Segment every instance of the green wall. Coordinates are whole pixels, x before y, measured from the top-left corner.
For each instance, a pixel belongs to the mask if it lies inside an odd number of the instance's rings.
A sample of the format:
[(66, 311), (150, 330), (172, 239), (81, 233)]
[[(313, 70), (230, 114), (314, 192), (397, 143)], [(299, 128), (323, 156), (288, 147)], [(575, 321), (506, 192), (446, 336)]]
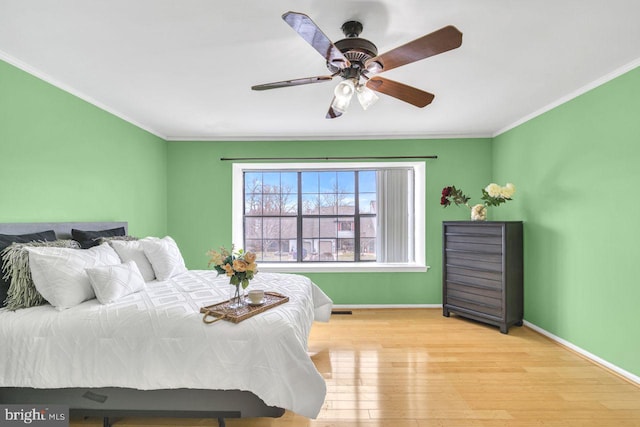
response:
[(640, 235), (640, 203), (636, 187), (640, 181), (640, 69), (636, 69), (495, 138), (493, 146), (493, 176), (495, 180), (516, 182), (518, 203), (509, 204), (501, 211), (502, 219), (521, 219), (525, 221), (525, 319), (538, 326), (636, 375), (640, 375), (640, 330), (637, 326), (640, 300), (640, 268), (638, 242)]
[(179, 244), (190, 269), (206, 268), (207, 259), (205, 253), (208, 249), (231, 245), (231, 177), (232, 162), (219, 161), (220, 157), (287, 157), (292, 155), (305, 157), (328, 156), (363, 156), (437, 155), (438, 159), (426, 161), (426, 243), (427, 263), (432, 268), (425, 273), (320, 273), (306, 274), (338, 304), (441, 304), (441, 224), (443, 220), (469, 219), (469, 209), (461, 207), (442, 208), (439, 204), (441, 189), (447, 185), (455, 185), (465, 189), (474, 200), (479, 200), (481, 188), (489, 182), (491, 163), (490, 139), (449, 139), (444, 140), (393, 140), (337, 141), (169, 142), (168, 195), (168, 214), (169, 232)]
[(0, 183), (0, 222), (77, 221), (101, 221), (122, 220), (129, 221), (130, 233), (141, 235), (159, 235), (166, 232), (166, 188), (167, 142), (139, 128), (0, 60)]

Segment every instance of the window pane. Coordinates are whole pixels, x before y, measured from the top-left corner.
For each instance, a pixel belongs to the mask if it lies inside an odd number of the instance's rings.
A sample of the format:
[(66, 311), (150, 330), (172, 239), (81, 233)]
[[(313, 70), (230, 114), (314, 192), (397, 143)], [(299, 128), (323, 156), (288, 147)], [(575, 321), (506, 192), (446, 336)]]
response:
[(295, 261), (292, 256), (293, 249), (296, 245), (296, 239), (291, 239), (289, 240), (284, 240), (281, 242), (281, 246), (280, 261), (287, 262)]
[(335, 193), (337, 189), (337, 173), (332, 171), (328, 172), (318, 172), (319, 182), (319, 193)]
[(281, 175), (281, 188), (283, 193), (297, 193), (297, 172), (282, 172)]
[(297, 218), (281, 218), (281, 238), (286, 239), (291, 239), (295, 240), (297, 237)]
[(263, 215), (280, 215), (280, 194), (265, 193), (262, 197), (263, 197)]
[(265, 247), (265, 249), (263, 252), (262, 260), (265, 261), (276, 261), (275, 248), (276, 244), (273, 242), (268, 242), (272, 245), (269, 248)]
[(338, 214), (355, 214), (355, 193), (343, 193), (345, 194), (340, 194), (338, 204)]
[(303, 244), (302, 255), (304, 261), (312, 261), (317, 260), (317, 248), (319, 243), (319, 239), (303, 239)]
[(340, 217), (337, 219), (338, 225), (337, 236), (340, 238), (353, 238), (355, 231), (355, 217)]
[(262, 194), (248, 193), (245, 196), (245, 214), (250, 215), (262, 215)]
[(333, 238), (337, 237), (337, 218), (333, 217), (334, 218), (320, 218), (319, 222), (320, 226), (320, 237), (324, 237)]
[(316, 215), (320, 213), (319, 208), (319, 200), (317, 195), (310, 195), (302, 194), (302, 215)]
[(265, 250), (266, 249), (271, 246), (266, 244), (266, 240), (278, 240), (280, 237), (280, 218), (264, 218), (263, 223), (263, 239), (265, 239)]
[(279, 252), (279, 246), (280, 242), (279, 239), (266, 239), (266, 237), (263, 241), (263, 250), (264, 252), (263, 256), (265, 260), (273, 260), (277, 252)]
[(283, 195), (281, 211), (282, 215), (297, 215), (298, 211), (297, 195)]
[(373, 214), (377, 213), (377, 204), (376, 193), (360, 193), (359, 198), (359, 212), (362, 213), (373, 213)]
[(318, 172), (301, 172), (302, 186), (302, 193), (318, 193), (319, 189), (318, 184)]
[(263, 260), (262, 241), (263, 240), (245, 240), (245, 250), (250, 251), (256, 253), (257, 260)]
[(318, 254), (318, 261), (336, 261), (336, 239), (322, 239), (317, 243), (319, 243)]
[(376, 171), (372, 170), (366, 171), (359, 171), (359, 189), (360, 193), (367, 192), (372, 193), (376, 193)]
[(337, 172), (337, 187), (340, 192), (355, 193), (355, 171), (348, 171), (344, 172)]
[(263, 190), (265, 193), (270, 192), (268, 193), (275, 192), (279, 192), (280, 186), (280, 172), (268, 172), (263, 174)]
[[(314, 240), (308, 239), (303, 239), (303, 245), (302, 252), (301, 256), (303, 261), (307, 261), (311, 259), (314, 245)], [(290, 251), (286, 258), (283, 254), (283, 261), (297, 261), (298, 254), (298, 250), (296, 244), (292, 244), (290, 247)]]
[(276, 240), (269, 242), (269, 250), (265, 252), (265, 261), (290, 261), (290, 254), (289, 252), (290, 242), (286, 240)]
[(319, 218), (303, 218), (303, 238), (316, 238), (320, 236), (320, 222)]
[(360, 240), (360, 261), (376, 261), (376, 243), (375, 238), (364, 238)]
[(371, 237), (373, 238), (377, 237), (376, 229), (377, 225), (376, 221), (377, 221), (375, 217), (360, 217), (360, 237)]
[(324, 193), (319, 195), (320, 205), (320, 215), (335, 215), (337, 212), (337, 195), (334, 193)]
[(245, 239), (261, 239), (262, 235), (262, 218), (248, 217), (245, 220)]
[(354, 239), (338, 239), (338, 243), (337, 258), (338, 261), (355, 261), (354, 248)]
[(262, 172), (247, 172), (244, 174), (245, 188), (245, 193), (262, 193)]

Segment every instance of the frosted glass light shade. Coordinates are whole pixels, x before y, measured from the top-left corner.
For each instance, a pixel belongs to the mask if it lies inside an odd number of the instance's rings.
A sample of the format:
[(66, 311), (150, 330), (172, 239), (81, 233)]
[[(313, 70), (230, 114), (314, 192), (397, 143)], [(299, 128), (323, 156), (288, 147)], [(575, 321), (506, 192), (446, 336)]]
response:
[(337, 98), (347, 98), (350, 100), (353, 95), (355, 91), (355, 86), (352, 80), (344, 80), (338, 84), (334, 90), (334, 93)]
[(352, 98), (355, 91), (355, 87), (354, 83), (350, 80), (344, 80), (338, 84), (334, 90), (334, 99), (331, 106), (335, 110), (341, 113), (345, 112), (349, 106)]
[(356, 89), (357, 96), (360, 103), (363, 109), (366, 110), (378, 100), (379, 98), (374, 91), (368, 88), (364, 85), (359, 85)]

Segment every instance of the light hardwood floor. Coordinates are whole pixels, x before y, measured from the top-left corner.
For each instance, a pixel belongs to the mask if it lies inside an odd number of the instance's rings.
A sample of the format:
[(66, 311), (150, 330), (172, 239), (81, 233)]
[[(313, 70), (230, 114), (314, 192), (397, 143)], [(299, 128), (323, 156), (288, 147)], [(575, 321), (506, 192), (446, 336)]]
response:
[[(526, 327), (512, 327), (506, 336), (496, 328), (454, 316), (445, 319), (440, 309), (368, 309), (353, 311), (353, 315), (333, 315), (330, 323), (314, 323), (309, 343), (312, 358), (327, 384), (327, 397), (318, 419), (310, 420), (288, 412), (279, 419), (227, 419), (227, 426), (271, 427), (282, 426), (346, 427), (361, 426), (426, 427), (558, 427), (562, 426), (599, 427), (640, 427), (640, 387), (593, 363)], [(177, 419), (130, 418), (119, 420), (114, 427), (163, 425), (198, 426), (217, 426), (217, 421), (202, 419)], [(99, 419), (72, 420), (72, 426), (100, 425)]]

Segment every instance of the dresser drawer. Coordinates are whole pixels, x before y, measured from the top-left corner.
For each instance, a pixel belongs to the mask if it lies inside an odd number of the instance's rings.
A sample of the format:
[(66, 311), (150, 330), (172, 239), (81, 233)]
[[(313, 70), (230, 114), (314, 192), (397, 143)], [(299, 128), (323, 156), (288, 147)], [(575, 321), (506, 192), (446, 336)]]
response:
[(452, 282), (447, 282), (448, 296), (451, 292), (455, 292), (460, 297), (464, 297), (468, 299), (479, 298), (488, 298), (485, 302), (494, 301), (496, 305), (501, 305), (502, 298), (503, 294), (502, 290), (483, 287), (470, 286)]
[[(482, 275), (476, 274), (477, 275), (472, 274), (472, 270), (449, 267), (446, 272), (446, 283), (451, 282), (478, 287), (488, 288), (500, 290), (502, 289), (502, 276), (500, 273), (490, 272), (482, 272)], [(496, 277), (485, 277), (491, 275), (492, 274)]]
[(487, 235), (492, 236), (502, 236), (503, 232), (502, 226), (498, 224), (494, 225), (492, 224), (484, 223), (482, 224), (471, 225), (469, 224), (460, 225), (445, 224), (445, 230), (446, 234), (476, 235), (477, 236)]
[(486, 235), (464, 234), (451, 234), (447, 233), (446, 236), (446, 243), (466, 243), (485, 244), (500, 245), (502, 244), (502, 240), (501, 236)]
[(502, 318), (503, 314), (501, 304), (487, 303), (480, 302), (476, 299), (470, 299), (451, 295), (447, 295), (447, 306), (455, 310), (455, 307), (471, 310), (483, 314), (493, 316), (497, 318)]
[(447, 267), (452, 266), (469, 267), (469, 268), (501, 272), (503, 271), (502, 254), (474, 253), (470, 253), (451, 251), (446, 251), (446, 263)]
[(452, 274), (472, 277), (490, 280), (497, 283), (501, 283), (503, 276), (502, 272), (498, 271), (492, 271), (479, 268), (474, 268), (466, 266), (459, 266), (447, 264), (446, 266), (447, 270), (447, 276)]
[(502, 293), (498, 290), (493, 290), (481, 288), (477, 288), (465, 286), (453, 283), (448, 283), (448, 289), (446, 299), (446, 304), (481, 312), (481, 313), (488, 314), (498, 317), (502, 317)]
[(469, 242), (470, 241), (462, 242), (451, 242), (447, 241), (446, 246), (447, 250), (452, 251), (474, 252), (478, 253), (497, 254), (502, 254), (502, 244), (483, 243)]

